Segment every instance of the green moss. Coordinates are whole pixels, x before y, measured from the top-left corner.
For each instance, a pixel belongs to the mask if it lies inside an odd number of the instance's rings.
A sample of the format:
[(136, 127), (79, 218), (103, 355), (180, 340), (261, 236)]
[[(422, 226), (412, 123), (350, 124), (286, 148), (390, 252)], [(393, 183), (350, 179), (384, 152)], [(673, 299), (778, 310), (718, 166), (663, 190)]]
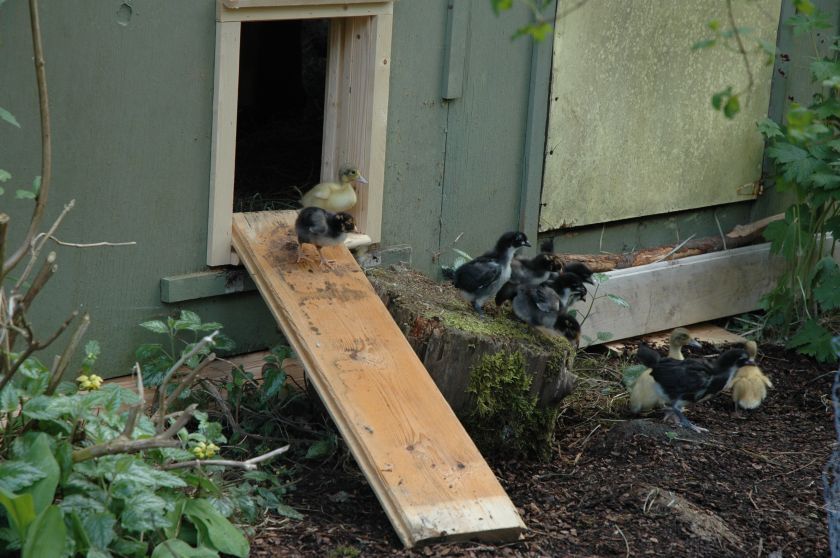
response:
[(532, 376), (525, 370), (525, 360), (519, 352), (500, 352), (484, 355), (471, 370), (468, 391), (473, 397), (473, 406), (463, 422), (477, 445), (485, 452), (504, 451), (509, 454), (546, 459), (550, 456), (558, 410), (554, 408), (538, 408), (536, 395), (531, 393)]

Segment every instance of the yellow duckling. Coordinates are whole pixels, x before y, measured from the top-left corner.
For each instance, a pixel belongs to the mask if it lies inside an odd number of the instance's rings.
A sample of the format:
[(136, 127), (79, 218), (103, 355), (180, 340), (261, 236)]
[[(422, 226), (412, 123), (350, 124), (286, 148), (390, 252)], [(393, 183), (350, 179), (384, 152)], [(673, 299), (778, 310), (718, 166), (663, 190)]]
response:
[[(657, 394), (650, 367), (642, 372), (632, 386), (630, 392), (630, 408), (633, 413), (639, 413), (662, 405), (666, 402)], [(685, 360), (681, 349), (687, 345), (699, 348), (701, 343), (691, 338), (689, 331), (684, 328), (677, 328), (671, 332), (669, 340), (669, 350), (668, 357), (677, 360)]]
[(358, 168), (354, 166), (344, 165), (339, 172), (340, 183), (328, 182), (323, 182), (316, 185), (303, 195), (301, 201), (303, 207), (318, 207), (333, 212), (342, 212), (351, 209), (357, 202), (357, 196), (353, 184), (367, 184), (367, 180), (362, 176)]
[[(731, 383), (732, 391), (732, 399), (736, 406), (736, 411), (739, 406), (744, 409), (754, 409), (758, 407), (766, 397), (767, 393), (767, 388), (773, 388), (772, 383), (768, 377), (764, 375), (758, 366), (752, 365), (747, 365), (738, 369), (733, 378)], [(751, 359), (755, 359), (757, 352), (757, 344), (753, 341), (748, 341), (745, 345), (745, 349)]]

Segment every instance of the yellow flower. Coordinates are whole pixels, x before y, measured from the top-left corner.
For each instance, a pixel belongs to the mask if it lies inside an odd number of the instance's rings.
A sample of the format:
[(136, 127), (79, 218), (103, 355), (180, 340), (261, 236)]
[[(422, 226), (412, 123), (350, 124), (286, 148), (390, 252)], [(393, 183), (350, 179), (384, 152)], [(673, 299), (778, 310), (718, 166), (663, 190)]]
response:
[(80, 389), (89, 391), (98, 389), (102, 386), (103, 379), (97, 375), (94, 374), (89, 376), (87, 375), (80, 375), (76, 380), (79, 384)]
[(211, 442), (210, 444), (208, 444), (206, 448), (205, 453), (206, 458), (209, 458), (214, 456), (218, 452), (220, 448)]
[(199, 442), (196, 446), (192, 448), (192, 452), (197, 458), (202, 459), (208, 457), (207, 452), (208, 454), (208, 448), (205, 442)]

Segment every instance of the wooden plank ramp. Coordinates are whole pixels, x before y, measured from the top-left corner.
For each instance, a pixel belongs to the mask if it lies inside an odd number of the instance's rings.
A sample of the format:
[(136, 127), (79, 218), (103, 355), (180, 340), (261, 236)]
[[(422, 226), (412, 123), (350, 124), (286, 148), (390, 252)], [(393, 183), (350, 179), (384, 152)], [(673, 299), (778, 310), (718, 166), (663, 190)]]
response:
[(323, 401), (375, 493), (403, 544), (407, 547), (429, 540), (515, 540), (526, 527), (510, 500), (348, 250), (344, 246), (324, 248), (324, 255), (336, 261), (332, 270), (320, 269), (316, 252), (307, 244), (305, 253), (314, 261), (295, 264), (297, 243), (293, 228), (296, 211), (235, 213), (233, 223), (233, 245), (307, 371), (309, 379)]

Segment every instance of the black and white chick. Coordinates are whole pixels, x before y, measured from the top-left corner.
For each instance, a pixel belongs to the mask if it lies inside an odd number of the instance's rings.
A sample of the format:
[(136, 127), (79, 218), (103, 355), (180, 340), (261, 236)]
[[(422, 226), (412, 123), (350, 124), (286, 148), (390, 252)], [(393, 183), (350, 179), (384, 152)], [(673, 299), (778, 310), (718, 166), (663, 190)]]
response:
[(678, 360), (670, 358), (662, 358), (656, 351), (642, 344), (637, 353), (638, 360), (650, 369), (658, 393), (665, 402), (672, 417), (676, 419), (680, 425), (696, 432), (705, 432), (709, 430), (694, 425), (683, 413), (683, 408), (686, 403), (696, 403), (707, 399), (719, 393), (729, 382), (739, 367), (755, 363), (743, 349), (731, 349), (723, 353), (713, 364), (695, 359)]
[(581, 333), (581, 327), (579, 323), (574, 317), (569, 314), (564, 313), (559, 315), (553, 327), (553, 329), (562, 335), (575, 346), (579, 345)]
[(517, 249), (524, 246), (531, 246), (525, 234), (520, 232), (513, 231), (504, 233), (498, 240), (494, 248), (482, 255), (458, 267), (454, 273), (454, 285), (479, 314), (483, 316), (483, 305), (488, 299), (492, 298), (509, 279), (511, 274), (511, 262)]
[(568, 273), (559, 273), (557, 277), (538, 286), (519, 285), (512, 303), (513, 311), (517, 318), (532, 325), (550, 328), (554, 326), (559, 315), (566, 313), (570, 305), (579, 300), (585, 300), (586, 290), (582, 280), (577, 275)]
[(593, 271), (585, 264), (581, 262), (571, 261), (563, 264), (563, 272), (572, 273), (580, 277), (583, 282), (594, 286), (593, 274), (594, 275)]
[(300, 211), (295, 223), (295, 229), (298, 239), (297, 264), (305, 259), (302, 248), (303, 244), (311, 244), (315, 246), (320, 258), (320, 265), (332, 268), (334, 261), (326, 259), (321, 251), (322, 246), (339, 245), (343, 243), (348, 232), (355, 230), (355, 223), (352, 215), (345, 212), (334, 213), (318, 207), (306, 207)]
[(538, 285), (550, 279), (553, 272), (561, 270), (554, 256), (549, 254), (541, 253), (532, 258), (517, 256), (511, 261), (511, 275), (509, 281), (505, 283), (495, 296), (495, 304), (500, 307), (506, 301), (514, 299), (518, 285)]

